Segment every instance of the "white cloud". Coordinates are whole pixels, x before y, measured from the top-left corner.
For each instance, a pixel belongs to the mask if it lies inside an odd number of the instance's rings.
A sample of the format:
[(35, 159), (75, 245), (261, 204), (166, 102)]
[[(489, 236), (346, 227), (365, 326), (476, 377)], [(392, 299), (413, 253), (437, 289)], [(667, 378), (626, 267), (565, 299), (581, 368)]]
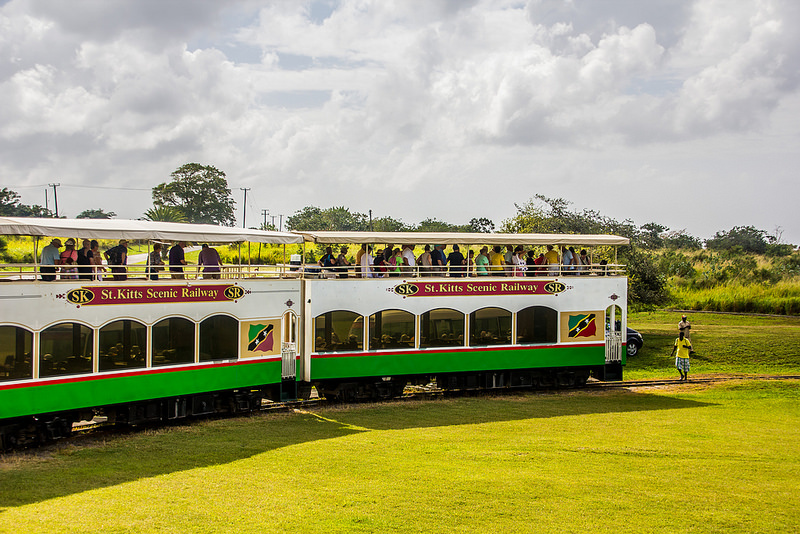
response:
[[(797, 110), (800, 43), (795, 27), (800, 7), (791, 0), (762, 0), (750, 2), (652, 0), (647, 2), (530, 0), (410, 1), (367, 0), (192, 2), (192, 8), (154, 0), (81, 3), (13, 0), (0, 8), (0, 120), (0, 170), (13, 187), (53, 182), (148, 187), (168, 179), (170, 171), (189, 161), (212, 164), (226, 171), (232, 188), (253, 187), (248, 197), (286, 215), (306, 205), (347, 205), (362, 211), (371, 208), (414, 222), (432, 216), (462, 223), (477, 215), (499, 220), (513, 214), (513, 204), (540, 192), (618, 217), (642, 217), (676, 227), (669, 195), (676, 183), (691, 191), (689, 219), (708, 237), (708, 225), (740, 214), (739, 224), (798, 226), (791, 209), (779, 221), (783, 200), (766, 196), (795, 183), (787, 168), (797, 168), (798, 125), (787, 117)], [(68, 214), (101, 205), (124, 216), (136, 217), (149, 207), (150, 194), (110, 196), (82, 189), (73, 197), (63, 187)], [(704, 214), (720, 183), (732, 183), (748, 200), (729, 199), (727, 210)]]

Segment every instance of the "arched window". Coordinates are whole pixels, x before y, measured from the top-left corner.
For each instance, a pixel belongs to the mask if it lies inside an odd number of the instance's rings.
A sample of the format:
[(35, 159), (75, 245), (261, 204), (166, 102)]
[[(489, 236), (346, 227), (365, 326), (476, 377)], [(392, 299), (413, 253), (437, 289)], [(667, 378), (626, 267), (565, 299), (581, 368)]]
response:
[(455, 310), (449, 309), (435, 309), (422, 314), (420, 325), (420, 348), (433, 347), (464, 346), (464, 314)]
[(108, 371), (120, 369), (145, 367), (146, 363), (147, 335), (147, 329), (145, 325), (131, 320), (121, 320), (112, 322), (100, 329), (99, 334), (99, 371)]
[(533, 306), (523, 309), (517, 313), (517, 330), (516, 343), (526, 344), (529, 343), (557, 343), (558, 313), (556, 310), (542, 306)]
[(384, 310), (369, 316), (369, 350), (415, 348), (415, 317), (412, 313), (400, 310)]
[(621, 332), (622, 330), (622, 310), (620, 306), (616, 305), (612, 305), (607, 308), (606, 312), (605, 325), (605, 329), (608, 333), (610, 331)]
[(238, 359), (238, 347), (239, 341), (238, 337), (239, 325), (238, 320), (226, 315), (215, 315), (204, 320), (200, 323), (199, 342), (199, 361), (224, 360)]
[(315, 335), (314, 352), (358, 351), (363, 349), (363, 317), (353, 312), (345, 311), (332, 311), (315, 317)]
[(470, 346), (485, 346), (494, 345), (511, 344), (511, 321), (512, 315), (509, 311), (499, 308), (483, 308), (470, 314)]
[(0, 381), (32, 378), (32, 348), (33, 334), (29, 330), (14, 326), (0, 326)]
[(92, 373), (93, 331), (89, 327), (76, 323), (63, 323), (50, 327), (40, 333), (39, 369), (39, 376), (44, 377), (88, 373)]
[(152, 352), (153, 366), (169, 365), (194, 362), (195, 340), (195, 324), (185, 318), (173, 317), (162, 320), (152, 327)]

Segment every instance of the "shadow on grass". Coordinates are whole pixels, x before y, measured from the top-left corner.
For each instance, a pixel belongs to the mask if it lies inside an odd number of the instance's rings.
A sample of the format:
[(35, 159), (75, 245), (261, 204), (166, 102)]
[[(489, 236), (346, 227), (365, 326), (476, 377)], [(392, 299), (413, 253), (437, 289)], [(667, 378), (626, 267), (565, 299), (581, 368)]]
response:
[(318, 409), (297, 414), (265, 415), (201, 422), (124, 436), (114, 436), (106, 441), (101, 438), (86, 446), (68, 444), (43, 452), (7, 456), (0, 463), (0, 509), (25, 505), (160, 475), (234, 462), (284, 447), (367, 432), (487, 423), (567, 416), (699, 408), (711, 404), (666, 396), (628, 392), (601, 393), (579, 391), (553, 394), (523, 394), (415, 402), (389, 403)]

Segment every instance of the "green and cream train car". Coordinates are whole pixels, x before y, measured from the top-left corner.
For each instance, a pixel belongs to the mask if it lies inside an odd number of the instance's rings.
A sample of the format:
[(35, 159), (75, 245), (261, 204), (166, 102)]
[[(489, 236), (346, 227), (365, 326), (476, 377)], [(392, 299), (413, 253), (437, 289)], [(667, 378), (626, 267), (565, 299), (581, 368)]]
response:
[[(583, 266), (544, 266), (516, 273), (509, 266), (481, 277), (473, 270), (406, 268), (394, 276), (371, 278), (349, 276), (345, 279), (322, 276), (305, 280), (302, 329), (303, 347), (298, 379), (305, 385), (313, 384), (323, 395), (351, 399), (398, 395), (407, 383), (424, 384), (434, 380), (443, 389), (584, 385), (590, 375), (603, 380), (621, 379), (626, 354), (622, 334), (626, 320), (627, 279), (616, 264), (598, 260)], [(511, 243), (529, 248), (540, 246), (583, 246), (598, 250), (615, 247), (628, 241), (616, 236), (545, 235), (537, 234), (453, 234), (322, 232), (307, 232), (306, 240), (320, 244), (355, 244), (390, 243), (394, 246), (427, 244), (461, 245), (462, 251), (472, 244), (491, 245)]]
[[(478, 277), (472, 269), (462, 277), (416, 267), (403, 267), (392, 277), (363, 277), (357, 268), (339, 268), (329, 276), (319, 265), (225, 265), (219, 278), (202, 278), (195, 265), (179, 278), (164, 272), (152, 280), (144, 266), (129, 265), (125, 281), (98, 272), (87, 276), (59, 266), (56, 281), (42, 281), (41, 265), (6, 265), (0, 276), (0, 447), (5, 448), (68, 435), (74, 422), (99, 416), (131, 424), (219, 413), (240, 413), (260, 408), (263, 399), (285, 400), (308, 396), (314, 386), (321, 395), (344, 400), (382, 398), (400, 395), (407, 384), (436, 382), (443, 389), (579, 385), (591, 375), (603, 380), (620, 379), (625, 361), (624, 332), (626, 317), (627, 280), (614, 261), (596, 262), (574, 270), (558, 265), (523, 276), (511, 276), (505, 270)], [(54, 237), (200, 243), (267, 243), (302, 248), (331, 245), (394, 244), (492, 245), (502, 243), (529, 246), (585, 246), (612, 259), (613, 247), (628, 242), (616, 236), (570, 236), (527, 234), (282, 233), (199, 225), (139, 221), (0, 218), (0, 233), (38, 237), (39, 246)]]

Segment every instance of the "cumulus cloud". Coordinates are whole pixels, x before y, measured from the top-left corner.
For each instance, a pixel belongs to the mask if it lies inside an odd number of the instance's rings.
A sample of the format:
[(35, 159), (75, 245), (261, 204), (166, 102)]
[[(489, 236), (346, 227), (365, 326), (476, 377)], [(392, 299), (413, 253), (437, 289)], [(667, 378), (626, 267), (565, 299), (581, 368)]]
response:
[[(800, 69), (800, 39), (794, 29), (800, 10), (793, 0), (747, 2), (651, 0), (647, 2), (572, 0), (445, 0), (193, 1), (189, 10), (181, 3), (152, 0), (72, 3), (55, 0), (11, 0), (0, 7), (0, 169), (15, 186), (52, 181), (86, 183), (86, 162), (97, 170), (91, 179), (104, 183), (156, 185), (187, 160), (214, 164), (243, 186), (267, 189), (294, 205), (363, 202), (381, 198), (387, 188), (408, 201), (422, 188), (438, 195), (456, 186), (474, 192), (470, 212), (480, 209), (484, 184), (500, 177), (525, 197), (557, 183), (576, 184), (592, 169), (605, 169), (608, 180), (662, 184), (670, 174), (668, 159), (651, 167), (631, 155), (676, 150), (702, 159), (701, 145), (773, 128), (777, 113), (795, 109)], [(713, 172), (684, 172), (698, 180), (713, 180)], [(34, 159), (32, 145), (47, 153), (47, 159)], [(551, 196), (572, 196), (566, 192), (546, 191)], [(601, 159), (613, 153), (618, 165)], [(146, 197), (136, 214), (148, 208)]]

